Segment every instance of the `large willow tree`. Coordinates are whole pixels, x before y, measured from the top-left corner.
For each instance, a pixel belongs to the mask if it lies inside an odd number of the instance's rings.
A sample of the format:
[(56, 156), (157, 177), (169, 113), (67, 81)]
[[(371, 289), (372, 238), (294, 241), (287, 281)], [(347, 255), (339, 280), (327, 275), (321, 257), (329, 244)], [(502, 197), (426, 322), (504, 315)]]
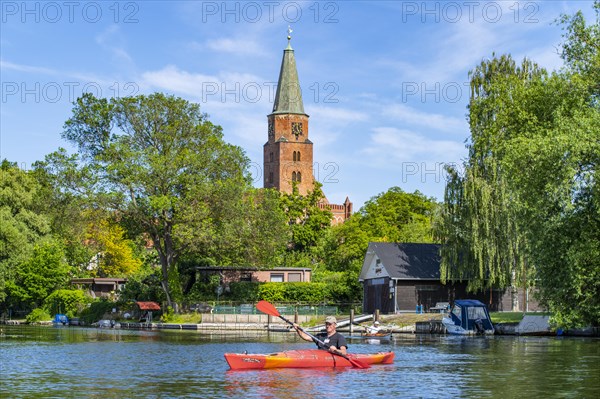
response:
[(537, 115), (536, 109), (522, 110), (523, 99), (547, 77), (545, 71), (527, 59), (518, 65), (508, 54), (481, 62), (470, 74), (471, 94), (469, 109), (469, 119), (471, 134), (469, 146), (469, 159), (464, 165), (463, 173), (452, 167), (447, 168), (449, 178), (445, 192), (445, 200), (442, 209), (442, 222), (437, 227), (437, 234), (443, 241), (441, 272), (443, 281), (467, 279), (472, 290), (490, 287), (506, 287), (516, 279), (523, 281), (527, 274), (526, 245), (520, 212), (518, 193), (511, 192), (502, 161), (507, 151), (507, 143), (528, 129), (528, 121), (539, 120), (542, 115)]
[(518, 64), (509, 56), (505, 55), (484, 61), (471, 72), (471, 96), (469, 106), (470, 137), (468, 158), (462, 171), (450, 167), (442, 215), (437, 225), (437, 233), (443, 243), (442, 258), (442, 279), (449, 280), (469, 279), (470, 288), (532, 284), (540, 289), (540, 301), (552, 311), (554, 322), (563, 326), (600, 325), (600, 203), (598, 165), (600, 158), (600, 93), (598, 79), (600, 68), (600, 39), (598, 14), (600, 3), (596, 1), (597, 23), (587, 27), (581, 13), (561, 19), (566, 31), (562, 55), (566, 63), (563, 70), (549, 74), (527, 59)]

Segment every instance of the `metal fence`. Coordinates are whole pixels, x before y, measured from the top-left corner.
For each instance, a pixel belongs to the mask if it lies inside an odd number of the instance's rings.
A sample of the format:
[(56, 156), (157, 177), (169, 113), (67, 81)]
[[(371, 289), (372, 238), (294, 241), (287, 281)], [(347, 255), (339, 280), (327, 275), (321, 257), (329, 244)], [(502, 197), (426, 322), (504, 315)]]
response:
[[(286, 304), (275, 304), (275, 306), (280, 313), (284, 315), (293, 315), (297, 313), (299, 315), (337, 315), (343, 312), (349, 306), (339, 305), (308, 305)], [(218, 314), (260, 314), (261, 312), (257, 310), (254, 304), (227, 305), (217, 304), (212, 307), (211, 313)]]

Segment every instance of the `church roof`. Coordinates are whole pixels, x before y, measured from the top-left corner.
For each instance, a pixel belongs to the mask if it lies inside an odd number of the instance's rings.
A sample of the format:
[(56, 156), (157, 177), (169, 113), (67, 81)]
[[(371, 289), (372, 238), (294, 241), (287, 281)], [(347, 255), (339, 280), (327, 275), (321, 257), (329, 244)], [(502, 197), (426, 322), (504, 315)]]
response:
[(284, 51), (279, 77), (278, 84), (272, 114), (301, 114), (305, 115), (302, 98), (294, 54), (294, 51), (289, 43), (290, 37), (288, 37), (288, 45)]

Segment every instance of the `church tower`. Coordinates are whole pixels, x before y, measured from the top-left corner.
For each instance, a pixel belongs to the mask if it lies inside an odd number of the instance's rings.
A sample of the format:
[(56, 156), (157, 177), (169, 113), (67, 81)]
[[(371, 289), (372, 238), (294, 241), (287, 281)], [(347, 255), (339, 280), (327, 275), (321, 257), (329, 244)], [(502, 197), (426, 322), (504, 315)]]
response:
[(284, 51), (272, 113), (268, 115), (268, 140), (264, 147), (264, 188), (276, 188), (279, 192), (292, 193), (293, 182), (297, 182), (300, 195), (305, 195), (313, 189), (313, 144), (309, 139), (308, 116), (304, 111), (303, 103), (294, 54), (291, 44), (291, 30), (288, 30), (288, 44)]

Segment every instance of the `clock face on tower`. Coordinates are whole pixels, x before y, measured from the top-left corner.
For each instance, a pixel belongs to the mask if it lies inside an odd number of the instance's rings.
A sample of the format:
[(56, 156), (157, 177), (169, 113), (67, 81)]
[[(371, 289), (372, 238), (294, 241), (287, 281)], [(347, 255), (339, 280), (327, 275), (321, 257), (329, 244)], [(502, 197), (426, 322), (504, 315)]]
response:
[(297, 137), (295, 138), (298, 139), (298, 135), (302, 135), (302, 123), (300, 122), (292, 122), (291, 126), (292, 134), (293, 134)]

